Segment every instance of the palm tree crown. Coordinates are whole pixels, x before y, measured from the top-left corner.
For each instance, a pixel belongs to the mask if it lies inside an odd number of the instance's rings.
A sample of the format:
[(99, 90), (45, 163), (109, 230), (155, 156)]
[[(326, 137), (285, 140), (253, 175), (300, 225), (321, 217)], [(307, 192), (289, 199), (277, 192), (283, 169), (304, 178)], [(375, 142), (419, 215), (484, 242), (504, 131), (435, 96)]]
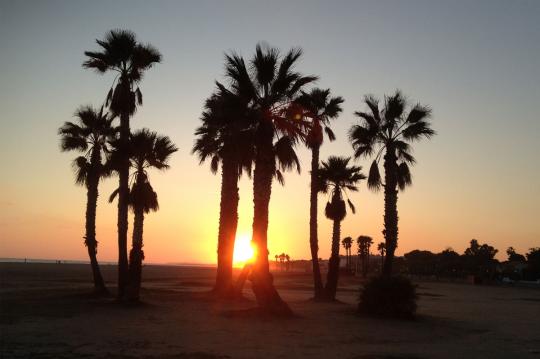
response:
[(155, 168), (159, 170), (165, 170), (169, 168), (168, 161), (172, 153), (176, 152), (178, 149), (167, 136), (160, 136), (155, 132), (145, 129), (136, 131), (132, 134), (130, 144), (130, 157), (131, 165), (134, 169), (133, 175), (133, 184), (130, 195), (130, 206), (133, 207), (139, 205), (143, 207), (145, 213), (158, 210), (159, 207), (156, 194), (151, 185), (148, 178), (147, 169), (151, 168)]
[[(319, 172), (320, 191), (324, 193), (331, 191), (332, 201), (327, 203), (325, 211), (325, 215), (330, 219), (341, 220), (345, 217), (346, 213), (345, 202), (343, 199), (343, 194), (346, 195), (346, 191), (358, 191), (357, 183), (366, 178), (361, 172), (362, 167), (358, 166), (349, 166), (350, 158), (331, 156), (326, 162), (322, 162)], [(352, 212), (355, 213), (355, 207), (348, 198), (347, 201)]]
[(78, 109), (75, 114), (78, 122), (65, 122), (58, 132), (61, 137), (61, 141), (60, 145), (62, 151), (75, 151), (84, 152), (84, 155), (76, 158), (72, 164), (76, 172), (76, 183), (80, 185), (86, 185), (92, 172), (99, 178), (108, 174), (105, 166), (101, 163), (101, 159), (108, 153), (109, 149), (108, 142), (116, 134), (116, 129), (112, 124), (114, 118), (108, 114), (103, 112), (103, 107), (98, 111), (90, 106), (83, 106)]
[(123, 113), (131, 115), (135, 112), (137, 104), (142, 105), (142, 94), (139, 88), (136, 86), (142, 78), (145, 71), (152, 67), (156, 63), (161, 62), (162, 56), (158, 50), (149, 44), (142, 44), (137, 41), (136, 36), (132, 31), (116, 29), (109, 31), (106, 35), (104, 40), (96, 40), (97, 44), (101, 47), (102, 51), (98, 52), (86, 51), (85, 54), (88, 58), (83, 64), (84, 68), (93, 69), (102, 74), (110, 71), (118, 73), (117, 82), (116, 87), (111, 87), (106, 101), (110, 106), (112, 112), (118, 115)]
[(376, 155), (370, 167), (368, 178), (368, 187), (376, 191), (383, 185), (378, 165), (384, 151), (396, 157), (397, 163), (391, 168), (397, 176), (397, 184), (401, 190), (412, 183), (408, 164), (414, 164), (415, 160), (411, 153), (410, 142), (420, 139), (424, 137), (428, 138), (435, 134), (428, 121), (432, 111), (427, 107), (419, 104), (414, 105), (408, 113), (405, 113), (406, 101), (399, 90), (392, 96), (386, 97), (384, 107), (380, 110), (378, 100), (372, 96), (366, 96), (364, 100), (370, 112), (355, 112), (355, 115), (362, 119), (361, 123), (352, 127), (349, 135), (354, 149), (356, 158)]
[(308, 147), (312, 148), (316, 146), (320, 146), (323, 142), (323, 127), (330, 141), (335, 141), (335, 136), (329, 125), (330, 120), (337, 118), (342, 111), (341, 105), (345, 100), (341, 97), (330, 97), (330, 89), (313, 88), (310, 92), (306, 92), (302, 91), (300, 96), (295, 101), (302, 116), (311, 120), (311, 124), (308, 128), (305, 140)]

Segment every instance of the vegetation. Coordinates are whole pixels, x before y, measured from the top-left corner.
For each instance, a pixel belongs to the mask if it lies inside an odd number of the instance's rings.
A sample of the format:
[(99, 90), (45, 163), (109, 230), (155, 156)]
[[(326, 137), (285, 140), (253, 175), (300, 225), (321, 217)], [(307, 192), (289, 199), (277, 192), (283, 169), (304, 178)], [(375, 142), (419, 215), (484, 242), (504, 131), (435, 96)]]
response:
[(357, 238), (358, 249), (358, 253), (362, 262), (362, 275), (365, 279), (369, 270), (370, 248), (374, 240), (368, 236), (362, 235)]
[[(149, 180), (147, 169), (154, 168), (160, 170), (165, 170), (169, 168), (168, 162), (171, 155), (178, 150), (168, 137), (159, 135), (147, 129), (143, 129), (132, 133), (129, 144), (128, 153), (124, 153), (122, 147), (117, 147), (112, 156), (111, 162), (118, 164), (126, 155), (130, 161), (130, 166), (134, 170), (132, 174), (133, 180), (128, 198), (128, 202), (134, 213), (134, 221), (132, 237), (132, 246), (129, 258), (129, 283), (124, 298), (130, 301), (138, 301), (141, 284), (142, 262), (144, 258), (143, 241), (144, 215), (148, 213), (159, 209), (158, 197)], [(119, 193), (118, 188), (109, 199), (111, 203), (115, 196)]]
[(78, 109), (75, 114), (77, 122), (65, 122), (58, 132), (61, 137), (60, 147), (62, 151), (77, 151), (85, 154), (78, 157), (73, 161), (73, 167), (76, 173), (76, 183), (85, 186), (87, 190), (86, 221), (84, 238), (90, 260), (94, 283), (94, 289), (96, 293), (103, 293), (107, 292), (97, 259), (97, 250), (98, 242), (96, 238), (96, 215), (99, 181), (110, 174), (104, 165), (103, 159), (108, 151), (108, 142), (115, 134), (116, 130), (112, 123), (114, 118), (103, 111), (103, 107), (98, 111), (90, 106), (85, 106)]
[(304, 122), (289, 116), (292, 102), (304, 86), (317, 78), (312, 76), (305, 76), (293, 71), (293, 67), (301, 57), (302, 51), (294, 48), (281, 57), (278, 49), (258, 44), (249, 69), (243, 58), (233, 53), (226, 56), (226, 71), (227, 77), (235, 94), (248, 102), (253, 115), (253, 123), (255, 143), (255, 165), (253, 177), (254, 211), (252, 240), (254, 244), (256, 255), (252, 276), (252, 287), (260, 308), (265, 311), (278, 315), (291, 315), (290, 308), (280, 297), (273, 284), (273, 279), (269, 270), (267, 238), (269, 207), (273, 177), (277, 178), (279, 182), (283, 182), (282, 170), (288, 170), (296, 167), (300, 171), (300, 164), (293, 147), (302, 135), (305, 128)]
[[(87, 60), (83, 64), (84, 68), (92, 69), (101, 74), (111, 72), (117, 74), (106, 99), (106, 103), (113, 115), (120, 117), (120, 134), (119, 145), (125, 149), (129, 147), (130, 129), (130, 118), (135, 112), (138, 106), (143, 104), (142, 92), (138, 86), (145, 71), (149, 69), (155, 64), (160, 62), (162, 57), (158, 50), (150, 45), (144, 45), (138, 42), (134, 33), (126, 30), (113, 30), (108, 32), (103, 40), (95, 40), (102, 50), (98, 52), (86, 51)], [(127, 246), (129, 187), (129, 157), (124, 157), (118, 165), (119, 182), (118, 203), (118, 246), (119, 250), (118, 269), (118, 295), (121, 299), (124, 295), (128, 280), (128, 265)]]
[(417, 298), (415, 286), (407, 278), (398, 276), (380, 276), (371, 278), (365, 283), (360, 295), (360, 301), (358, 309), (360, 313), (372, 316), (406, 319), (413, 318), (417, 308), (416, 301)]
[[(360, 124), (354, 125), (350, 131), (350, 137), (355, 153), (355, 157), (374, 157), (368, 176), (368, 187), (377, 192), (383, 186), (385, 203), (384, 210), (384, 230), (386, 254), (383, 270), (383, 274), (389, 277), (392, 273), (392, 265), (398, 239), (398, 214), (397, 209), (398, 189), (403, 190), (412, 183), (409, 165), (414, 164), (415, 160), (411, 153), (411, 143), (424, 137), (428, 138), (435, 134), (428, 121), (432, 111), (427, 107), (417, 104), (406, 114), (405, 110), (407, 104), (401, 92), (397, 91), (394, 95), (385, 98), (384, 106), (380, 110), (378, 100), (371, 96), (365, 96), (365, 102), (369, 109), (368, 112), (354, 112), (361, 120)], [(384, 182), (382, 181), (379, 169), (379, 161), (383, 158), (384, 176)]]
[[(327, 275), (327, 280), (324, 299), (329, 300), (335, 300), (339, 275), (339, 253), (341, 230), (341, 222), (345, 217), (347, 212), (344, 197), (347, 196), (347, 191), (358, 191), (357, 184), (366, 177), (361, 173), (361, 166), (349, 166), (350, 158), (330, 156), (327, 161), (322, 163), (321, 167), (318, 172), (318, 179), (320, 186), (320, 191), (324, 193), (329, 193), (331, 199), (326, 203), (325, 213), (326, 217), (332, 220), (333, 224), (331, 254), (329, 261), (329, 267)], [(355, 207), (351, 201), (347, 199), (348, 204), (352, 212), (355, 213)]]
[(384, 260), (386, 249), (385, 244), (384, 242), (380, 242), (377, 246), (377, 249), (381, 258), (381, 271), (384, 265)]
[(341, 242), (346, 251), (346, 264), (347, 272), (350, 273), (351, 271), (351, 255), (352, 241), (352, 237), (349, 236), (344, 238), (343, 237), (342, 242)]
[(251, 124), (246, 101), (241, 96), (236, 96), (219, 83), (217, 92), (206, 101), (204, 111), (201, 117), (202, 125), (196, 129), (195, 134), (197, 138), (191, 153), (197, 154), (201, 163), (210, 158), (211, 170), (215, 174), (221, 164), (221, 188), (220, 211), (218, 239), (218, 255), (216, 280), (213, 290), (217, 296), (232, 297), (238, 295), (233, 284), (233, 257), (238, 219), (238, 211), (239, 195), (238, 182), (243, 171), (251, 175), (251, 169), (254, 156), (254, 133), (250, 126)]
[[(320, 148), (323, 142), (325, 132), (330, 141), (335, 141), (335, 136), (329, 125), (330, 120), (337, 118), (339, 114), (342, 110), (341, 105), (345, 100), (341, 97), (330, 97), (330, 89), (324, 89), (315, 88), (308, 92), (303, 92), (295, 102), (299, 108), (302, 118), (309, 120), (305, 143), (312, 153), (311, 164), (310, 201), (310, 229), (309, 236), (313, 270), (314, 284), (314, 295), (315, 299), (321, 299), (323, 296), (323, 286), (318, 259), (318, 236), (317, 232), (318, 196), (319, 189), (317, 179), (317, 172), (319, 168), (319, 160)], [(349, 261), (348, 268), (350, 267)]]

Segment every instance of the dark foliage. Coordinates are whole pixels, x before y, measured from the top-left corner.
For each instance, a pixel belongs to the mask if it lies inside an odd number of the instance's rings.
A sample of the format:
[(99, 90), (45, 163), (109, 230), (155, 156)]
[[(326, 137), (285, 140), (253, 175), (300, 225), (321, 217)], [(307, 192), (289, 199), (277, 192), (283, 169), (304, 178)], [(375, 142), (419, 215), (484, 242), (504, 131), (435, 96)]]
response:
[(417, 306), (416, 302), (417, 298), (415, 285), (413, 285), (409, 279), (400, 276), (384, 277), (374, 277), (367, 281), (360, 293), (360, 302), (358, 308), (359, 313), (372, 316), (391, 318), (408, 319), (412, 319), (415, 314)]

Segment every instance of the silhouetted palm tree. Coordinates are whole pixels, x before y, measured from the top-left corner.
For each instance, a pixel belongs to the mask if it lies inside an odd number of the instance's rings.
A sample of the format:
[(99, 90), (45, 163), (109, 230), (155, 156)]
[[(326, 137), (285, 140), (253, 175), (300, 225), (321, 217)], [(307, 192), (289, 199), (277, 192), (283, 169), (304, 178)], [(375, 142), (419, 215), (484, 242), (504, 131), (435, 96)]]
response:
[(218, 91), (206, 101), (205, 109), (201, 117), (202, 125), (196, 129), (195, 135), (197, 136), (192, 152), (197, 154), (201, 163), (211, 158), (211, 172), (216, 173), (220, 164), (222, 173), (219, 228), (218, 237), (218, 261), (216, 280), (214, 287), (214, 293), (220, 296), (230, 297), (235, 295), (232, 277), (233, 257), (238, 219), (238, 210), (239, 196), (238, 181), (244, 169), (250, 175), (251, 166), (254, 156), (253, 132), (250, 127), (249, 115), (247, 113), (247, 103), (242, 98), (231, 93), (218, 83)]
[(384, 265), (384, 261), (386, 249), (385, 244), (384, 242), (380, 242), (377, 247), (378, 252), (379, 251), (381, 258), (381, 272), (382, 270)]
[(308, 92), (303, 92), (295, 102), (298, 105), (303, 117), (308, 119), (310, 123), (305, 141), (306, 145), (310, 148), (312, 153), (311, 166), (310, 205), (310, 245), (312, 260), (314, 283), (314, 297), (317, 299), (323, 297), (323, 287), (318, 258), (318, 236), (317, 232), (318, 194), (317, 172), (319, 168), (319, 155), (325, 131), (330, 141), (335, 140), (335, 135), (328, 125), (331, 119), (337, 118), (342, 109), (340, 105), (345, 101), (342, 97), (330, 97), (330, 89), (323, 89), (315, 88)]
[[(142, 44), (138, 42), (134, 33), (126, 30), (112, 30), (107, 33), (104, 40), (95, 40), (101, 48), (101, 52), (86, 51), (85, 55), (89, 58), (82, 64), (86, 68), (93, 69), (102, 74), (108, 72), (117, 73), (107, 97), (106, 102), (112, 113), (120, 117), (120, 145), (127, 149), (130, 133), (130, 118), (135, 112), (138, 105), (142, 105), (143, 101), (142, 94), (138, 86), (145, 71), (151, 68), (155, 63), (159, 63), (162, 57), (158, 50), (148, 44)], [(128, 278), (127, 235), (128, 227), (129, 159), (124, 158), (119, 165), (118, 171), (119, 175), (118, 223), (118, 244), (119, 248), (118, 273), (118, 297), (123, 297)]]
[[(125, 294), (127, 299), (137, 301), (139, 297), (141, 282), (142, 262), (144, 258), (143, 245), (143, 236), (144, 214), (153, 211), (157, 211), (159, 207), (157, 195), (150, 183), (148, 176), (147, 169), (154, 168), (161, 170), (165, 170), (169, 168), (168, 162), (172, 154), (178, 150), (168, 137), (164, 136), (160, 136), (155, 132), (145, 129), (136, 131), (132, 134), (129, 144), (129, 153), (130, 165), (134, 170), (132, 174), (132, 183), (129, 195), (129, 204), (134, 213), (134, 221), (132, 239), (132, 247), (129, 258), (129, 282), (128, 289)], [(122, 160), (124, 154), (119, 151), (112, 155), (118, 155), (117, 159)], [(110, 197), (111, 202), (119, 191), (117, 189)]]
[(252, 286), (258, 303), (261, 309), (280, 315), (291, 315), (290, 308), (280, 297), (273, 285), (273, 280), (269, 270), (267, 241), (268, 217), (272, 183), (274, 177), (283, 183), (283, 176), (281, 171), (300, 167), (298, 159), (294, 151), (294, 145), (304, 129), (302, 119), (291, 118), (288, 111), (293, 97), (307, 84), (315, 80), (315, 77), (304, 76), (292, 70), (302, 53), (300, 49), (293, 49), (281, 57), (277, 49), (258, 44), (249, 69), (240, 55), (232, 54), (226, 56), (226, 72), (235, 94), (249, 100), (251, 109), (255, 112), (254, 121), (256, 148), (253, 191), (254, 195), (253, 241), (256, 252), (256, 256), (252, 277)]
[(362, 235), (357, 238), (358, 250), (358, 254), (359, 254), (362, 261), (362, 274), (364, 278), (365, 278), (369, 270), (369, 266), (370, 248), (373, 242), (373, 239), (368, 236)]
[[(376, 191), (384, 187), (385, 202), (384, 223), (384, 233), (386, 245), (386, 259), (384, 263), (383, 274), (387, 276), (391, 275), (394, 253), (397, 246), (398, 234), (397, 193), (411, 183), (411, 176), (408, 164), (413, 164), (415, 160), (411, 153), (410, 143), (423, 137), (428, 138), (435, 134), (429, 122), (431, 111), (428, 107), (418, 104), (405, 114), (406, 101), (400, 91), (396, 91), (395, 95), (385, 98), (384, 108), (379, 109), (378, 100), (371, 96), (365, 96), (365, 103), (369, 108), (369, 112), (355, 112), (356, 115), (362, 119), (361, 123), (352, 127), (350, 131), (350, 137), (355, 153), (355, 158), (375, 156), (368, 175), (368, 187)], [(385, 179), (383, 184), (378, 165), (382, 157), (384, 160)]]
[(347, 266), (347, 270), (350, 271), (351, 269), (351, 256), (352, 238), (349, 236), (342, 239), (342, 244), (343, 246), (346, 250)]
[(83, 156), (77, 157), (73, 163), (73, 167), (76, 172), (76, 184), (85, 185), (87, 190), (86, 224), (85, 241), (90, 259), (94, 282), (94, 288), (96, 292), (101, 293), (107, 292), (100, 270), (97, 259), (96, 220), (96, 213), (98, 194), (98, 187), (100, 179), (109, 174), (102, 161), (108, 150), (108, 140), (114, 136), (116, 130), (112, 124), (113, 117), (103, 113), (103, 107), (98, 111), (89, 106), (83, 106), (76, 111), (77, 123), (65, 122), (58, 132), (61, 137), (61, 151), (75, 151), (84, 152)]
[[(321, 186), (320, 191), (326, 193), (330, 190), (331, 199), (327, 204), (325, 210), (325, 216), (333, 221), (333, 227), (331, 253), (329, 261), (329, 269), (327, 275), (327, 281), (325, 289), (325, 296), (327, 300), (334, 300), (336, 293), (339, 274), (339, 255), (340, 239), (341, 221), (346, 217), (346, 206), (344, 198), (347, 190), (352, 191), (358, 191), (357, 185), (359, 181), (365, 179), (360, 166), (349, 166), (350, 158), (331, 156), (326, 162), (322, 162), (321, 167), (318, 172), (319, 181)], [(355, 214), (355, 208), (351, 201), (347, 199), (351, 211)]]

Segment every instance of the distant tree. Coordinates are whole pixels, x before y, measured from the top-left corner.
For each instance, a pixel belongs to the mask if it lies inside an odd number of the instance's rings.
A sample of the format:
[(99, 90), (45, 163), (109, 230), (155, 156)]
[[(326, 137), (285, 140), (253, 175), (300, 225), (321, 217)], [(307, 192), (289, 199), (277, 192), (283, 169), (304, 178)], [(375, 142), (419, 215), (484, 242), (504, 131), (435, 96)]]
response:
[[(418, 104), (412, 107), (408, 113), (405, 112), (406, 101), (401, 92), (397, 91), (394, 95), (385, 98), (384, 107), (380, 110), (378, 100), (371, 96), (364, 97), (370, 112), (356, 112), (355, 115), (361, 118), (361, 123), (352, 127), (349, 136), (355, 151), (355, 158), (375, 156), (369, 171), (368, 182), (368, 188), (377, 191), (383, 186), (385, 199), (384, 214), (384, 233), (386, 245), (386, 257), (382, 274), (389, 277), (392, 273), (392, 265), (398, 240), (398, 214), (397, 210), (398, 188), (401, 192), (412, 183), (409, 167), (416, 161), (411, 154), (411, 143), (424, 137), (429, 138), (435, 134), (429, 121), (431, 111), (428, 107)], [(383, 157), (384, 175), (383, 183), (379, 170), (379, 162)]]
[(450, 277), (461, 276), (463, 271), (462, 266), (461, 259), (460, 255), (451, 248), (447, 248), (441, 252), (436, 255), (437, 265), (437, 275)]
[[(331, 252), (325, 290), (325, 300), (335, 300), (339, 275), (339, 264), (340, 260), (339, 255), (341, 226), (341, 222), (345, 217), (347, 213), (344, 197), (348, 191), (358, 191), (357, 184), (366, 177), (361, 172), (362, 167), (349, 165), (350, 158), (330, 156), (326, 162), (322, 162), (321, 167), (318, 172), (319, 181), (321, 186), (320, 191), (324, 193), (330, 192), (331, 200), (326, 204), (325, 213), (326, 217), (333, 221)], [(351, 201), (347, 199), (351, 211), (355, 214), (355, 207)]]
[(535, 247), (530, 249), (526, 255), (527, 259), (526, 278), (530, 280), (535, 280), (540, 279), (540, 247)]
[(408, 272), (414, 275), (432, 275), (436, 273), (436, 268), (437, 256), (433, 253), (429, 251), (421, 250), (414, 250), (404, 255), (407, 264)]
[(471, 239), (469, 248), (465, 249), (464, 256), (465, 265), (470, 274), (474, 274), (481, 277), (489, 277), (493, 276), (497, 262), (494, 258), (498, 251), (497, 249), (487, 244), (479, 244), (476, 239)]
[[(150, 183), (147, 170), (153, 168), (160, 170), (165, 170), (169, 168), (168, 162), (172, 154), (178, 150), (168, 137), (160, 136), (156, 133), (147, 129), (143, 129), (133, 133), (129, 142), (128, 153), (130, 164), (133, 169), (133, 182), (129, 195), (129, 204), (134, 213), (134, 221), (132, 237), (132, 246), (129, 259), (129, 284), (125, 294), (125, 299), (132, 301), (138, 301), (141, 284), (142, 262), (144, 258), (143, 241), (144, 215), (152, 211), (157, 211), (159, 207), (157, 194)], [(111, 161), (114, 167), (125, 155), (120, 144), (112, 155)], [(118, 189), (110, 197), (111, 202), (118, 193)]]
[(508, 261), (515, 262), (526, 262), (526, 260), (525, 256), (521, 255), (522, 254), (517, 253), (513, 247), (509, 247), (506, 252), (508, 256)]
[(374, 240), (368, 236), (362, 235), (357, 238), (358, 249), (358, 253), (361, 259), (362, 263), (362, 274), (365, 279), (369, 270), (369, 266), (370, 248)]
[(341, 105), (345, 100), (341, 97), (331, 97), (330, 93), (330, 89), (324, 89), (315, 88), (308, 92), (302, 92), (295, 102), (299, 109), (303, 118), (306, 118), (309, 122), (305, 143), (312, 153), (311, 166), (310, 203), (310, 246), (312, 259), (314, 282), (314, 295), (315, 299), (321, 299), (323, 295), (323, 285), (318, 260), (318, 245), (317, 222), (319, 185), (317, 181), (317, 172), (319, 168), (319, 155), (325, 132), (330, 141), (335, 140), (335, 136), (329, 125), (331, 119), (336, 119), (342, 110)]
[[(95, 40), (102, 50), (97, 52), (86, 51), (87, 60), (83, 64), (83, 68), (92, 69), (101, 74), (111, 72), (115, 74), (115, 78), (106, 99), (106, 103), (113, 114), (120, 117), (120, 143), (123, 148), (127, 148), (130, 136), (130, 119), (136, 111), (137, 106), (141, 106), (143, 102), (142, 93), (139, 86), (145, 72), (157, 63), (161, 62), (162, 56), (158, 50), (149, 44), (143, 44), (137, 41), (135, 33), (127, 30), (110, 30), (103, 40)], [(126, 156), (121, 162), (118, 170), (119, 176), (118, 225), (118, 245), (119, 249), (118, 272), (118, 297), (123, 298), (128, 280), (128, 257), (127, 252), (129, 185), (129, 160)]]
[(84, 238), (90, 260), (94, 283), (94, 289), (96, 293), (107, 293), (106, 289), (97, 260), (96, 219), (96, 213), (99, 181), (110, 173), (104, 165), (103, 161), (108, 151), (108, 141), (113, 138), (117, 129), (112, 125), (113, 117), (103, 111), (103, 107), (98, 111), (90, 106), (85, 106), (78, 109), (75, 114), (77, 122), (65, 122), (58, 132), (61, 137), (61, 151), (83, 151), (84, 155), (76, 158), (73, 163), (73, 167), (76, 173), (76, 183), (85, 186), (87, 190), (86, 221)]
[(352, 238), (349, 236), (342, 239), (342, 244), (346, 251), (346, 259), (347, 271), (350, 272), (351, 268), (351, 254), (352, 242)]

